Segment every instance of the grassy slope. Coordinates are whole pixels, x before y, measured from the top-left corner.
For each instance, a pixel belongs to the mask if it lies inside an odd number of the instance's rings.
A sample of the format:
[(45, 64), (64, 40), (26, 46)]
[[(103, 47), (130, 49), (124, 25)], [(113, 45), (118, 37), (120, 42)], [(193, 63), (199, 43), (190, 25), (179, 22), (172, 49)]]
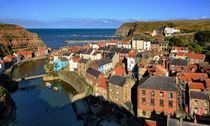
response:
[(210, 20), (173, 20), (169, 21), (157, 21), (145, 22), (141, 22), (127, 23), (123, 24), (120, 28), (130, 27), (134, 25), (135, 23), (136, 25), (136, 27), (135, 34), (139, 34), (144, 33), (148, 31), (150, 31), (150, 32), (154, 30), (155, 29), (156, 29), (160, 26), (170, 24), (168, 23), (173, 23), (182, 30), (195, 31), (206, 30), (210, 30)]

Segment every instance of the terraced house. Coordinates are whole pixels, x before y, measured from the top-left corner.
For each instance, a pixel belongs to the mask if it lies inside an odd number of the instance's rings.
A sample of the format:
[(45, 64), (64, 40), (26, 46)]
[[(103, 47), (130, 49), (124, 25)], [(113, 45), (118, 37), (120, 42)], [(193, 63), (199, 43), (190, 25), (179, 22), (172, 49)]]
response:
[(108, 98), (109, 100), (114, 102), (118, 104), (123, 106), (126, 105), (126, 108), (127, 106), (129, 110), (131, 106), (131, 89), (133, 86), (135, 82), (131, 79), (127, 78), (117, 75), (113, 75), (108, 81), (109, 85), (108, 84), (109, 91)]
[(112, 65), (112, 60), (109, 58), (104, 58), (99, 60), (93, 61), (90, 65), (90, 67), (94, 68), (99, 71), (103, 73), (105, 73), (111, 70), (113, 66)]
[(209, 97), (207, 93), (206, 92), (198, 91), (190, 91), (189, 98), (190, 100), (189, 104), (190, 102), (189, 111), (190, 115), (192, 115), (193, 117), (194, 114), (199, 115), (205, 115), (209, 114)]

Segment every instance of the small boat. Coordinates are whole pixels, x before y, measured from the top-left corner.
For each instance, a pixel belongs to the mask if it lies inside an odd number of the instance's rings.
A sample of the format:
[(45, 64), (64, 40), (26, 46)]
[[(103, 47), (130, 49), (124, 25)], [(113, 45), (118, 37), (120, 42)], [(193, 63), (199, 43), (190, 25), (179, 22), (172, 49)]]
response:
[(58, 91), (58, 87), (54, 87), (53, 89), (54, 91)]
[(52, 86), (52, 84), (48, 82), (46, 82), (46, 87), (51, 88)]

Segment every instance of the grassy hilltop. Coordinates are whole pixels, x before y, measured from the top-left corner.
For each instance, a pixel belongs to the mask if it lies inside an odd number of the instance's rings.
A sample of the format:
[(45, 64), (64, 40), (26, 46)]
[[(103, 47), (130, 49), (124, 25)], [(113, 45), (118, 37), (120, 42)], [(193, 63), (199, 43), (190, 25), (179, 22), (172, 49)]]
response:
[(120, 26), (116, 32), (116, 35), (121, 36), (127, 36), (129, 31), (129, 30), (133, 29), (133, 34), (131, 35), (138, 35), (145, 34), (147, 32), (151, 32), (161, 26), (167, 26), (172, 24), (180, 29), (181, 31), (189, 33), (190, 32), (201, 31), (210, 30), (210, 20), (172, 20), (170, 21), (159, 21), (141, 22), (125, 23), (121, 26)]

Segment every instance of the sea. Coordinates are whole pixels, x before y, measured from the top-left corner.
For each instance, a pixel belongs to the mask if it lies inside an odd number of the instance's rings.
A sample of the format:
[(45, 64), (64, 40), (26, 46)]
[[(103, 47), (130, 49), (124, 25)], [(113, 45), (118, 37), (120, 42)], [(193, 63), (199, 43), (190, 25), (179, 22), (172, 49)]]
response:
[[(41, 77), (36, 79), (28, 80), (23, 80), (18, 83), (19, 89), (11, 94), (11, 96), (14, 101), (16, 105), (16, 109), (14, 117), (10, 120), (6, 121), (5, 125), (14, 126), (80, 126), (84, 125), (82, 121), (78, 121), (74, 112), (71, 102), (72, 97), (74, 96), (76, 91), (68, 84), (64, 82), (59, 80), (50, 82), (53, 86), (58, 87), (59, 91), (56, 92), (49, 88), (45, 86), (45, 83)], [(102, 40), (117, 39), (114, 35), (116, 29), (29, 29), (29, 31), (37, 33), (45, 43), (48, 47), (52, 47), (53, 49), (57, 49), (63, 46), (72, 45), (63, 42), (66, 40)], [(13, 75), (16, 78), (22, 78), (26, 75), (31, 75), (44, 74), (44, 66), (47, 62), (47, 60), (40, 60), (32, 62), (28, 62), (15, 69)], [(85, 44), (78, 41), (75, 45), (80, 45)]]
[[(107, 40), (116, 39), (120, 39), (120, 38), (115, 36), (115, 33), (116, 29), (27, 29), (30, 31), (38, 34), (48, 47), (50, 47), (54, 49), (58, 49), (61, 47), (65, 46), (80, 45), (86, 44), (79, 41), (80, 40)], [(78, 43), (70, 44), (63, 42), (66, 40), (78, 40)]]

